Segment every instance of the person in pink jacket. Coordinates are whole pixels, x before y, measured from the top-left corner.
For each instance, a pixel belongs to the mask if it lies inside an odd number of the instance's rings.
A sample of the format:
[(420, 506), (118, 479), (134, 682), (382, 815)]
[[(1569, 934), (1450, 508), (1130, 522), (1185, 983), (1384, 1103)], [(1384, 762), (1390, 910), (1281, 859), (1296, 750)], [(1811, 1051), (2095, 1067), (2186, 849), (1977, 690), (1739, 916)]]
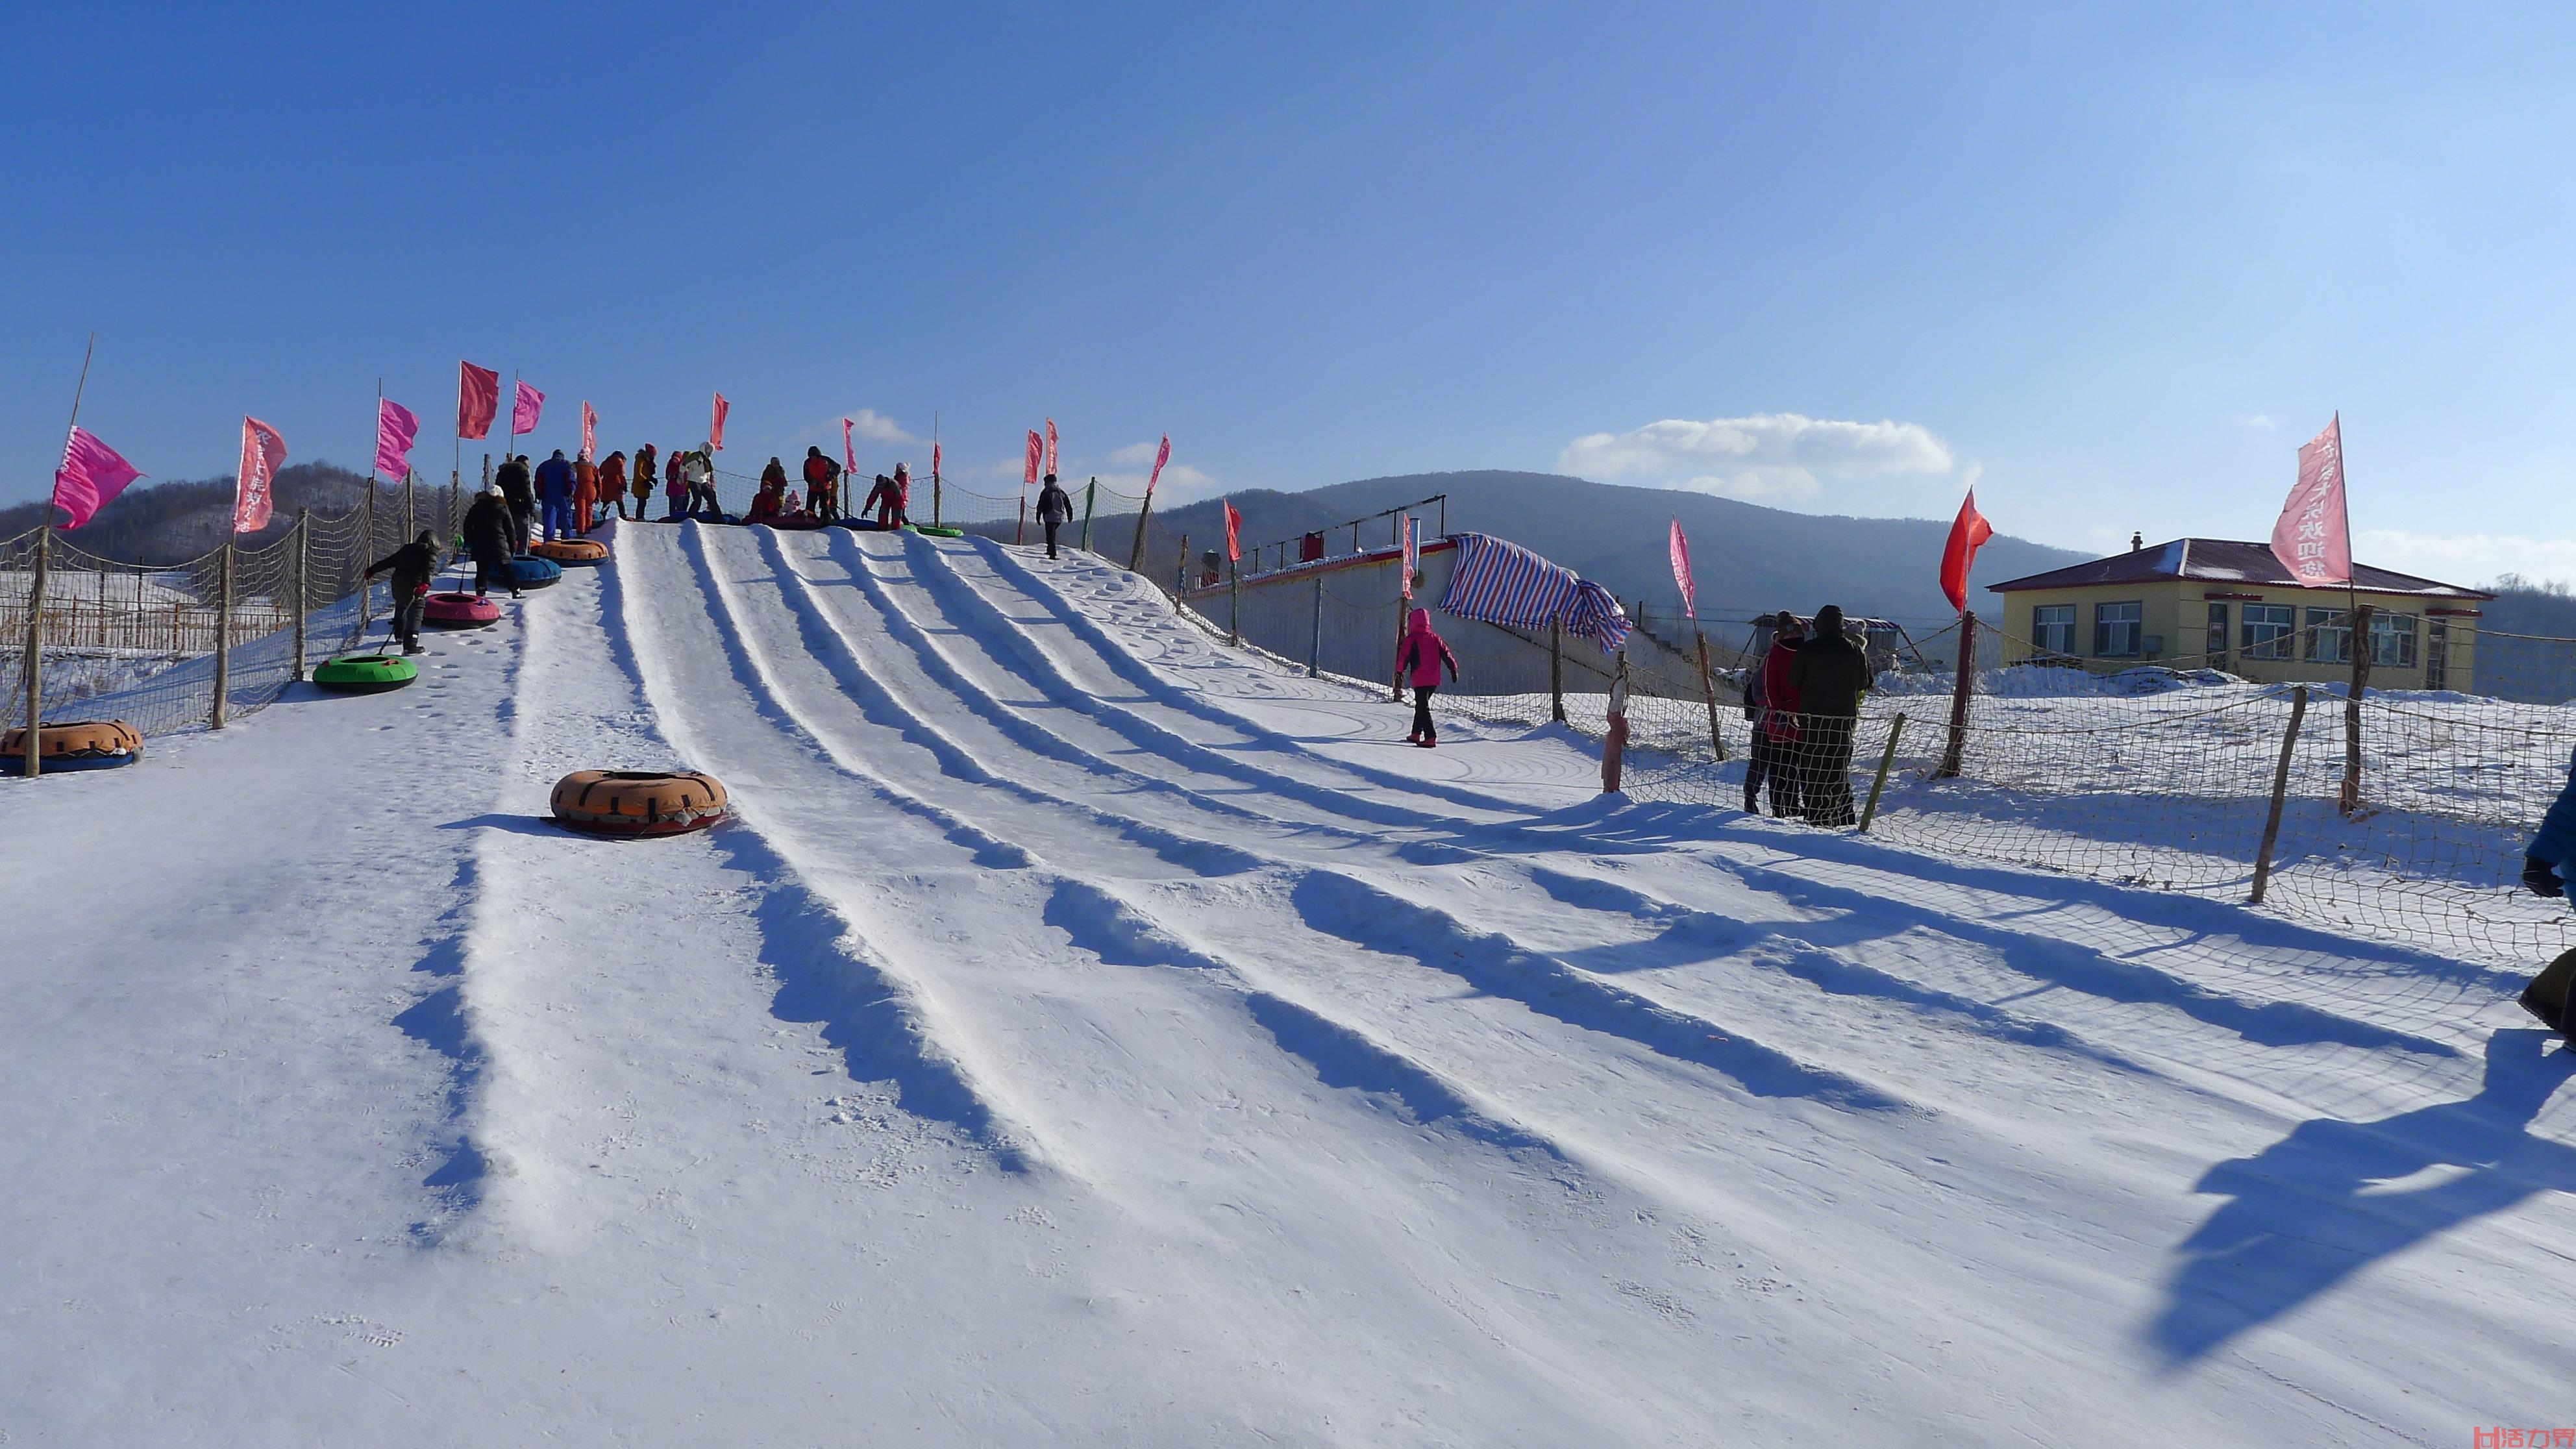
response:
[(1407, 632), (1397, 656), (1398, 680), (1409, 680), (1414, 692), (1414, 720), (1408, 742), (1424, 748), (1436, 747), (1436, 729), (1430, 711), (1430, 700), (1441, 682), (1443, 665), (1452, 683), (1458, 678), (1458, 666), (1454, 654), (1432, 628), (1427, 608), (1414, 608), (1409, 615)]

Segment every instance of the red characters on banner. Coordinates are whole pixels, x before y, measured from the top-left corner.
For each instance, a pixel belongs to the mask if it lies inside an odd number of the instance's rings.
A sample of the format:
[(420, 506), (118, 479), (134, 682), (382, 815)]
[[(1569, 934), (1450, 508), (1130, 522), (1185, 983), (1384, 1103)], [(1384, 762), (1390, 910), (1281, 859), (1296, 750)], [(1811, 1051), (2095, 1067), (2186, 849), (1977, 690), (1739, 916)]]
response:
[(1222, 503), (1225, 522), (1227, 555), (1229, 560), (1239, 562), (1241, 555), (1239, 539), (1241, 516), (1228, 499)]
[(724, 431), (729, 412), (729, 402), (719, 391), (713, 397), (708, 443), (709, 451), (722, 451)]
[(2338, 413), (2323, 432), (2298, 451), (2298, 475), (2271, 536), (2271, 552), (2298, 583), (2309, 586), (2349, 584), (2352, 579), (2344, 463)]
[(1058, 453), (1056, 425), (1050, 417), (1045, 423), (1044, 474), (1053, 475), (1058, 473)]
[(1671, 523), (1669, 535), (1669, 550), (1671, 569), (1685, 607), (1686, 617), (1696, 620), (1695, 582), (1684, 531), (1675, 518)]
[(272, 485), (276, 472), (288, 454), (281, 435), (271, 426), (247, 415), (243, 421), (242, 447), (237, 482), (237, 497), (233, 528), (234, 533), (255, 533), (269, 524), (272, 514)]
[(374, 469), (398, 481), (409, 473), (408, 455), (417, 436), (419, 424), (415, 414), (392, 399), (379, 399), (379, 433)]
[(1415, 578), (1419, 571), (1419, 539), (1418, 518), (1407, 513), (1403, 518), (1400, 566), (1401, 596), (1408, 602), (1413, 598)]
[(1168, 435), (1163, 435), (1149, 478), (1146, 497), (1150, 498), (1160, 474), (1168, 460), (1170, 452), (1170, 443)]
[(75, 425), (70, 430), (62, 463), (56, 474), (52, 503), (71, 516), (59, 526), (67, 529), (80, 528), (135, 480), (143, 475), (93, 434)]
[(848, 474), (855, 478), (857, 466), (855, 459), (852, 437), (855, 420), (848, 418), (843, 418), (844, 436), (845, 468)]
[(497, 415), (499, 392), (499, 375), (496, 370), (481, 368), (469, 362), (460, 361), (457, 436), (461, 439), (484, 439)]
[(1977, 550), (1993, 536), (1993, 529), (1975, 505), (1973, 487), (1968, 491), (1946, 542), (1940, 573), (1941, 587), (1955, 609), (1964, 614), (1968, 611), (1967, 593), (1969, 577)]
[(546, 395), (523, 381), (515, 381), (514, 386), (514, 398), (512, 430), (512, 438), (534, 432), (537, 427)]
[(580, 457), (592, 460), (595, 456), (597, 415), (585, 398), (581, 406), (582, 423)]
[(1024, 489), (1035, 484), (1039, 478), (1044, 446), (1042, 438), (1034, 429), (1027, 434), (1026, 456), (1024, 470)]

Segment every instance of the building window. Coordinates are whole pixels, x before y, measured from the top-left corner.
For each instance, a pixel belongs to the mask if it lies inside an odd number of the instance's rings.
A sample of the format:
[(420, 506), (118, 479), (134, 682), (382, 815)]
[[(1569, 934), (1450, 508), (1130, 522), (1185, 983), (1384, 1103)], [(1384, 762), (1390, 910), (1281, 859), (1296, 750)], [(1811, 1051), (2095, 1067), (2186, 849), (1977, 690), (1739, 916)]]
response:
[(2306, 615), (2307, 661), (2318, 663), (2348, 664), (2351, 660), (2349, 630), (2346, 611), (2340, 609), (2308, 608)]
[(2142, 603), (2134, 602), (2104, 603), (2095, 605), (2094, 653), (2098, 658), (2135, 657), (2141, 650)]
[(2075, 626), (2075, 606), (2070, 604), (2034, 606), (2032, 617), (2032, 642), (2037, 655), (2052, 658), (2073, 656), (2073, 630)]
[(2223, 669), (2227, 660), (2230, 630), (2229, 605), (2224, 602), (2209, 602), (2208, 607), (2208, 622), (2205, 649), (2207, 667)]
[(2447, 690), (2448, 625), (2446, 620), (2434, 619), (2429, 625), (2425, 650), (2425, 688), (2429, 690)]
[(2418, 616), (2374, 611), (2369, 628), (2373, 667), (2385, 668), (2412, 668), (2416, 665)]
[(2292, 637), (2296, 631), (2296, 612), (2294, 606), (2249, 604), (2243, 609), (2241, 640), (2243, 657), (2250, 660), (2288, 660), (2292, 658)]

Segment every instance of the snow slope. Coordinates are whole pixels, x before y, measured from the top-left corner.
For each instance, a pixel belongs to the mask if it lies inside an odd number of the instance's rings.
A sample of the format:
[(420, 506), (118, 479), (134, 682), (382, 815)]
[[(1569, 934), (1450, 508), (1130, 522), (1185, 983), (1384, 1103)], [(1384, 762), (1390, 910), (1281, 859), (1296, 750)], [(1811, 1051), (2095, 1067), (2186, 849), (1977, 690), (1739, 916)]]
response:
[[(2523, 1026), (2512, 973), (2336, 939), (2213, 903), (1938, 860), (1717, 811), (1603, 802), (1590, 749), (1567, 733), (1452, 724), (1437, 753), (1402, 748), (1398, 706), (1247, 664), (1120, 570), (965, 541), (687, 526), (626, 529), (616, 564), (527, 598), (493, 631), (435, 638), (420, 687), (357, 700), (298, 693), (222, 735), (158, 741), (141, 767), (4, 790), (0, 1186), (0, 1432), (24, 1443), (1708, 1444), (1729, 1443), (2456, 1444), (2477, 1424), (2571, 1421), (2569, 1057)], [(723, 777), (740, 818), (700, 836), (609, 844), (543, 822), (547, 786), (574, 767), (682, 764)]]

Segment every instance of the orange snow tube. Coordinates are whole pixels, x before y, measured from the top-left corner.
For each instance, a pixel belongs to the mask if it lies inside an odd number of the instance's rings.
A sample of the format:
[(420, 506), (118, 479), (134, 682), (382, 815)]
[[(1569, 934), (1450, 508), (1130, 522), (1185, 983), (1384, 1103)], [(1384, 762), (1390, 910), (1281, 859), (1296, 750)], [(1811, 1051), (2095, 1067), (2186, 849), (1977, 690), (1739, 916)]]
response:
[(582, 565), (601, 564), (608, 560), (610, 551), (605, 543), (587, 538), (560, 538), (533, 544), (529, 552), (550, 559), (561, 565)]
[(722, 784), (706, 773), (584, 770), (566, 776), (553, 788), (550, 804), (556, 820), (569, 828), (602, 834), (633, 836), (669, 835), (705, 828), (725, 818), (729, 798)]
[[(92, 721), (43, 725), (38, 734), (39, 768), (45, 771), (110, 768), (132, 763), (143, 752), (143, 740), (138, 730), (123, 721)], [(22, 774), (26, 733), (23, 727), (10, 729), (0, 739), (0, 771)]]

